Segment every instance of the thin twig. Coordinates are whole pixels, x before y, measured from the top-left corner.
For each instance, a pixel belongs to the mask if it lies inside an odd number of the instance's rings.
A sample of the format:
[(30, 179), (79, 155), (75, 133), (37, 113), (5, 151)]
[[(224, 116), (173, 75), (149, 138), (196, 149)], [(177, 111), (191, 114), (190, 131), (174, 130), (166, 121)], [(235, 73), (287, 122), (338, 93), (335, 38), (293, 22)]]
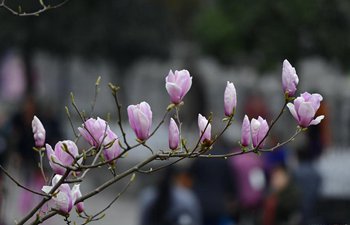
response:
[(33, 12), (23, 12), (17, 11), (13, 9), (7, 5), (5, 4), (5, 0), (3, 0), (0, 5), (0, 7), (2, 7), (14, 15), (19, 16), (37, 16), (42, 13), (49, 10), (58, 8), (62, 6), (68, 2), (70, 0), (65, 0), (62, 2), (56, 5), (51, 6), (49, 5), (45, 6), (47, 5), (40, 4), (44, 7), (43, 8)]
[(13, 177), (12, 177), (8, 171), (0, 165), (0, 169), (4, 172), (6, 176), (12, 180), (17, 186), (34, 194), (45, 197), (49, 197), (47, 196), (49, 195), (41, 193), (30, 189), (21, 184)]

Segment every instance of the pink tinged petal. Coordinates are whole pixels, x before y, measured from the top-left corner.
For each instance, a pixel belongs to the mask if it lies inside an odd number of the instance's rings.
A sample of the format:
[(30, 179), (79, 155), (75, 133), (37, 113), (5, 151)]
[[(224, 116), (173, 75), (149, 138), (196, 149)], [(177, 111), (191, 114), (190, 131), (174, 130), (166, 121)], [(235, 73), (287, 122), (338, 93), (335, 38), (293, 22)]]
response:
[(298, 112), (300, 105), (301, 104), (306, 101), (305, 100), (303, 97), (298, 97), (294, 100), (293, 104), (294, 102), (294, 107), (296, 112)]
[(253, 118), (251, 121), (251, 129), (252, 141), (253, 147), (257, 147), (257, 146), (259, 142), (258, 137), (259, 131), (261, 124), (258, 120)]
[(231, 116), (234, 112), (234, 110), (236, 107), (237, 102), (236, 91), (234, 84), (231, 82), (227, 81), (227, 85), (224, 94), (224, 107), (225, 115), (227, 116)]
[(52, 148), (49, 144), (46, 144), (46, 149), (47, 155), (49, 162), (50, 165), (53, 170), (56, 174), (60, 174), (62, 175), (64, 174), (66, 169), (61, 166), (57, 165), (63, 163), (56, 157), (55, 153)]
[(127, 109), (128, 116), (129, 122), (129, 123), (131, 127), (135, 132), (136, 129), (135, 120), (134, 113), (137, 109), (138, 108), (134, 105), (129, 105)]
[(317, 125), (323, 120), (325, 116), (324, 115), (320, 115), (322, 116), (319, 116), (311, 121), (310, 124), (311, 125)]
[(315, 111), (317, 111), (319, 109), (320, 105), (320, 103), (323, 99), (323, 97), (319, 94), (315, 93), (317, 94), (312, 94), (312, 95), (309, 101), (312, 105)]
[(192, 84), (192, 77), (190, 77), (190, 73), (186, 70), (182, 70), (180, 71), (175, 71), (175, 74), (177, 81), (176, 80), (177, 85), (181, 88), (181, 101), (185, 95), (186, 95), (190, 88)]
[(241, 132), (241, 145), (245, 147), (249, 145), (251, 136), (251, 131), (249, 119), (247, 115), (246, 114), (243, 120)]
[[(80, 186), (81, 185), (77, 184), (73, 186), (72, 191), (73, 200), (74, 204), (75, 204), (77, 199), (81, 197), (82, 195), (80, 191)], [(77, 213), (82, 213), (85, 209), (84, 204), (83, 202), (80, 202), (75, 205), (77, 211), (79, 212)]]
[(172, 117), (170, 120), (170, 121), (168, 133), (169, 143), (169, 148), (173, 150), (177, 149), (179, 145), (179, 129), (176, 123)]
[(166, 82), (170, 82), (174, 83), (176, 79), (175, 80), (175, 76), (173, 72), (171, 71), (173, 70), (170, 70), (167, 77), (166, 78)]
[(174, 83), (166, 83), (166, 89), (170, 97), (172, 103), (176, 104), (180, 103), (182, 99), (181, 98), (181, 90), (182, 92), (181, 88)]
[(64, 145), (66, 145), (69, 152), (71, 152), (69, 142), (67, 141), (59, 141), (55, 146), (55, 153), (56, 157), (60, 160), (62, 165), (66, 166), (70, 166), (73, 163), (74, 159), (71, 155), (64, 150)]
[(146, 115), (148, 120), (151, 122), (152, 120), (152, 113), (150, 105), (146, 102), (145, 103), (144, 101), (140, 103), (139, 106), (140, 110)]
[(299, 125), (304, 128), (309, 126), (316, 113), (311, 103), (307, 102), (305, 102), (300, 105), (298, 113), (299, 117)]
[(299, 122), (299, 118), (295, 109), (295, 107), (292, 103), (288, 103), (287, 106), (290, 112), (295, 119)]
[[(121, 149), (118, 140), (118, 136), (110, 130), (108, 130), (107, 135), (104, 141), (104, 145), (106, 145), (110, 147), (104, 149), (103, 153), (105, 160), (109, 161), (115, 158), (121, 153)], [(110, 144), (113, 143), (112, 145)]]
[[(198, 116), (198, 123), (200, 134), (198, 135), (202, 136), (201, 141), (202, 143), (205, 140), (211, 140), (211, 125), (207, 123), (209, 122), (208, 121), (205, 117), (200, 114)], [(206, 125), (208, 124), (208, 126)], [(202, 134), (203, 132), (203, 136)]]
[[(258, 134), (258, 141), (257, 145), (258, 144), (263, 140), (267, 133), (269, 128), (267, 121), (264, 119), (262, 119), (259, 115), (258, 120), (260, 123), (260, 128)], [(262, 142), (259, 147), (263, 147), (264, 143), (265, 142)]]
[(149, 134), (150, 126), (150, 122), (147, 117), (143, 112), (139, 111), (138, 110), (136, 120), (138, 125), (137, 128), (137, 136), (140, 140), (144, 140), (148, 138)]

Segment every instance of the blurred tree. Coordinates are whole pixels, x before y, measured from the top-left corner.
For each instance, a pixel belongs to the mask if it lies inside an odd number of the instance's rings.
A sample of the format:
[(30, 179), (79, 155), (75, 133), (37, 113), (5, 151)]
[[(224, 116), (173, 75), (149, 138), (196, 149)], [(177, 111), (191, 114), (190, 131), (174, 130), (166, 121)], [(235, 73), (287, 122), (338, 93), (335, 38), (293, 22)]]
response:
[(199, 41), (205, 51), (218, 57), (224, 62), (230, 63), (234, 62), (239, 63), (248, 59), (248, 63), (254, 63), (262, 69), (267, 69), (275, 65), (275, 63), (285, 58), (289, 58), (293, 61), (305, 56), (316, 55), (320, 55), (328, 59), (345, 67), (349, 67), (346, 57), (350, 52), (350, 2), (346, 0), (336, 0), (332, 1), (322, 0), (283, 0), (279, 1), (269, 0), (217, 0), (207, 7), (203, 4), (202, 8), (194, 21), (194, 35)]
[[(71, 0), (63, 7), (43, 13), (36, 17), (28, 17), (24, 18), (14, 16), (3, 9), (0, 9), (0, 24), (1, 28), (0, 37), (0, 50), (13, 46), (19, 46), (25, 52), (37, 49), (43, 49), (54, 53), (63, 55), (70, 54), (80, 54), (89, 57), (107, 56), (117, 60), (122, 66), (145, 54), (163, 57), (167, 55), (169, 39), (170, 34), (167, 29), (168, 19), (162, 3), (155, 1), (139, 0), (135, 1), (123, 0), (114, 1), (114, 0), (97, 1), (91, 0), (77, 1)], [(13, 8), (19, 5), (23, 8), (32, 9), (37, 6), (37, 1), (26, 1), (16, 0), (10, 3)], [(44, 1), (47, 4), (53, 3), (58, 0)]]

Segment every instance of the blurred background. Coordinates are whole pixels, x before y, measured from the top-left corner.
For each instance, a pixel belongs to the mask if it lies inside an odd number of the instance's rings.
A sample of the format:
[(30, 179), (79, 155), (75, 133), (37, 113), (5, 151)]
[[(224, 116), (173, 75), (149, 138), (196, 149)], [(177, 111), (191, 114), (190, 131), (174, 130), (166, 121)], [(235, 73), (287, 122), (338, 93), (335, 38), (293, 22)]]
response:
[[(104, 219), (93, 224), (155, 225), (167, 220), (164, 224), (198, 225), (261, 224), (330, 224), (350, 222), (350, 81), (348, 58), (350, 51), (350, 2), (346, 0), (284, 0), (280, 1), (266, 0), (127, 0), (83, 1), (71, 0), (63, 6), (32, 17), (17, 17), (0, 7), (0, 161), (19, 181), (39, 191), (43, 183), (36, 165), (38, 158), (32, 148), (31, 120), (35, 114), (42, 120), (47, 132), (47, 142), (53, 145), (59, 140), (74, 138), (64, 107), (70, 107), (74, 126), (79, 127), (81, 122), (71, 107), (70, 92), (74, 92), (75, 100), (82, 111), (90, 113), (94, 95), (95, 82), (98, 76), (102, 77), (100, 89), (95, 108), (91, 115), (111, 119), (111, 127), (120, 135), (116, 122), (116, 108), (107, 83), (112, 82), (120, 86), (120, 99), (123, 105), (123, 118), (129, 140), (134, 141), (134, 135), (128, 125), (125, 106), (143, 101), (149, 102), (153, 109), (154, 125), (161, 120), (170, 101), (165, 89), (165, 78), (170, 70), (188, 69), (193, 77), (193, 84), (180, 114), (183, 124), (183, 134), (191, 144), (198, 138), (197, 121), (198, 113), (208, 116), (210, 112), (214, 113), (213, 132), (219, 132), (223, 125), (223, 93), (227, 81), (235, 82), (238, 98), (236, 120), (212, 153), (237, 151), (241, 122), (245, 114), (251, 117), (262, 116), (270, 121), (277, 115), (284, 101), (281, 84), (282, 61), (287, 58), (296, 69), (300, 80), (298, 91), (319, 92), (325, 97), (318, 114), (327, 115), (321, 125), (312, 127), (291, 143), (273, 153), (261, 155), (250, 154), (225, 160), (190, 160), (166, 171), (150, 175), (138, 175), (136, 182), (109, 211)], [(14, 187), (10, 180), (1, 174), (0, 216), (2, 224), (12, 224), (29, 210), (37, 200), (24, 191)], [(296, 124), (287, 111), (272, 132), (268, 142), (270, 146), (285, 140), (294, 133)], [(109, 200), (123, 188), (119, 183), (101, 195), (86, 201), (87, 212), (91, 213), (107, 205)], [(133, 165), (151, 153), (139, 147), (117, 163), (120, 171)], [(100, 168), (82, 186), (83, 193), (92, 189), (108, 178)], [(155, 149), (167, 148), (167, 128), (165, 124), (150, 142)], [(14, 0), (8, 3), (12, 8), (30, 11), (40, 8), (40, 2)], [(59, 0), (47, 0), (46, 5), (58, 4)], [(57, 220), (53, 219), (45, 224), (55, 224)], [(77, 144), (85, 146), (81, 140)]]

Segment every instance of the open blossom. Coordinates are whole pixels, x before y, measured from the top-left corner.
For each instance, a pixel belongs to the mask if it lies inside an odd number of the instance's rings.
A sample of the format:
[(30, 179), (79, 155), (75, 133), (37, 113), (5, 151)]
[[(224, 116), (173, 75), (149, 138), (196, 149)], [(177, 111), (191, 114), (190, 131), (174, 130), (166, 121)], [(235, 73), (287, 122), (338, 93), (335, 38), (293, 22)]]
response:
[(121, 151), (121, 148), (119, 144), (118, 137), (116, 134), (109, 129), (107, 132), (103, 142), (104, 147), (103, 152), (104, 159), (107, 161), (111, 160), (115, 158), (120, 155)]
[[(53, 204), (51, 204), (51, 207), (64, 213), (67, 214), (71, 211), (77, 199), (82, 196), (79, 187), (79, 185), (74, 185), (73, 189), (71, 189), (69, 185), (66, 183), (62, 183), (58, 188), (55, 195), (52, 196)], [(42, 191), (43, 191), (48, 194), (51, 190), (59, 181), (62, 177), (62, 176), (57, 174), (53, 177), (52, 182), (52, 186), (43, 186)], [(83, 202), (79, 202), (76, 206), (77, 211), (80, 213), (84, 211), (84, 206)]]
[(198, 116), (198, 123), (200, 134), (198, 135), (202, 136), (200, 141), (203, 143), (205, 140), (210, 141), (211, 139), (211, 126), (210, 122), (208, 125), (208, 120), (203, 116), (200, 113)]
[(170, 121), (168, 133), (169, 141), (169, 148), (173, 150), (177, 149), (177, 148), (179, 145), (179, 129), (176, 123), (172, 117), (170, 120)]
[(288, 97), (293, 97), (297, 89), (297, 87), (299, 80), (294, 67), (290, 64), (288, 60), (284, 60), (283, 64), (282, 73), (282, 84), (284, 93), (287, 94)]
[[(71, 166), (73, 163), (76, 157), (79, 155), (77, 146), (74, 142), (69, 140), (64, 140), (66, 141), (59, 141), (55, 146), (54, 151), (52, 148), (49, 144), (46, 144), (46, 148), (48, 159), (49, 159), (49, 163), (54, 172), (57, 174), (63, 175), (67, 169), (63, 167), (66, 166)], [(82, 158), (78, 160), (79, 165), (82, 161)]]
[[(254, 117), (251, 121), (251, 131), (252, 141), (253, 147), (257, 147), (259, 144), (263, 139), (267, 133), (269, 129), (269, 128), (268, 124), (266, 120), (259, 116), (258, 119), (254, 119)], [(264, 143), (261, 143), (259, 147), (262, 147)]]
[(103, 139), (104, 135), (109, 128), (109, 127), (106, 121), (98, 117), (96, 118), (98, 119), (91, 118), (85, 121), (83, 125), (82, 126), (84, 127), (79, 127), (78, 129), (83, 138), (88, 141), (91, 145), (97, 147), (100, 145), (100, 141)]
[(138, 139), (142, 141), (147, 139), (148, 138), (150, 134), (150, 130), (152, 123), (152, 113), (150, 105), (146, 102), (141, 102), (140, 104), (134, 105), (129, 105), (127, 109), (128, 115), (129, 123), (131, 127), (135, 133)]
[(34, 137), (35, 142), (35, 146), (38, 147), (43, 147), (45, 143), (46, 133), (46, 132), (43, 125), (39, 119), (35, 116), (34, 117), (32, 121), (32, 129)]
[(234, 84), (231, 82), (227, 81), (227, 85), (224, 94), (224, 108), (225, 114), (226, 116), (230, 116), (234, 114), (234, 110), (235, 110), (237, 104), (237, 100), (236, 91)]
[(251, 134), (251, 130), (250, 123), (249, 119), (247, 115), (246, 114), (243, 120), (241, 132), (241, 145), (245, 147), (246, 147), (250, 144)]
[(304, 128), (305, 128), (311, 125), (315, 125), (319, 124), (324, 117), (324, 115), (319, 116), (316, 118), (314, 118), (316, 113), (320, 106), (320, 102), (324, 99), (323, 98), (320, 94), (314, 93), (316, 94), (311, 94), (307, 92), (305, 92), (298, 97), (294, 100), (294, 104), (290, 103), (286, 104), (293, 116), (297, 121), (298, 125)]
[(187, 70), (183, 70), (179, 71), (175, 70), (174, 74), (171, 69), (168, 75), (166, 78), (166, 89), (171, 98), (171, 102), (175, 104), (179, 104), (182, 100), (189, 90), (192, 84), (192, 78)]

